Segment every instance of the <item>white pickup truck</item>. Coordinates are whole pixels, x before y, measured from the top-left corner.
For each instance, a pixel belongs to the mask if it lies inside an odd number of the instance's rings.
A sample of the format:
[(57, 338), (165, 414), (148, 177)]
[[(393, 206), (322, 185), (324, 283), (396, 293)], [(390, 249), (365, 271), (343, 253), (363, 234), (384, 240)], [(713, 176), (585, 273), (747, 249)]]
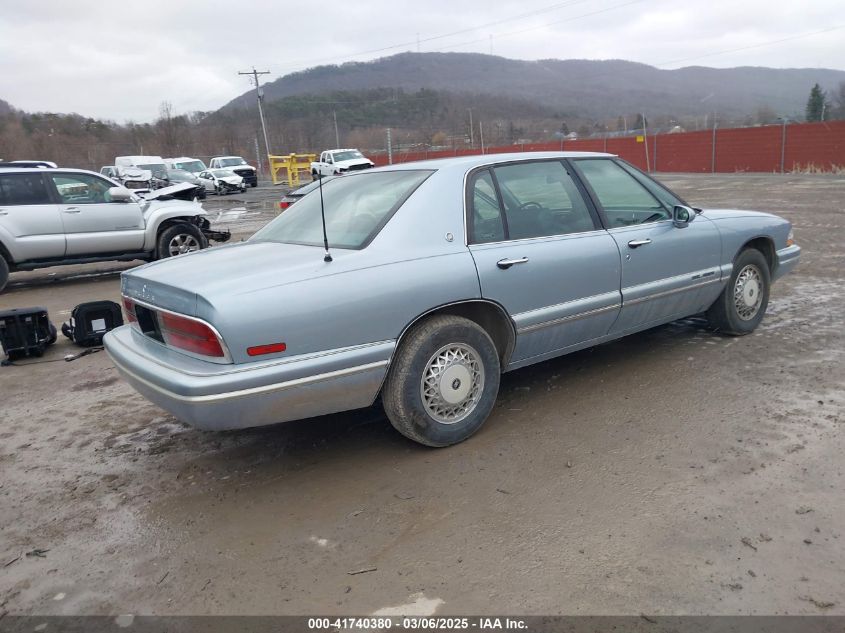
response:
[(314, 179), (324, 176), (329, 176), (340, 175), (351, 171), (355, 171), (374, 167), (374, 163), (368, 159), (357, 149), (333, 149), (322, 152), (318, 161), (311, 163), (311, 174)]
[(211, 159), (209, 165), (209, 169), (229, 169), (239, 176), (243, 178), (244, 183), (252, 187), (257, 187), (257, 172), (256, 168), (248, 164), (246, 160), (239, 156), (218, 156)]

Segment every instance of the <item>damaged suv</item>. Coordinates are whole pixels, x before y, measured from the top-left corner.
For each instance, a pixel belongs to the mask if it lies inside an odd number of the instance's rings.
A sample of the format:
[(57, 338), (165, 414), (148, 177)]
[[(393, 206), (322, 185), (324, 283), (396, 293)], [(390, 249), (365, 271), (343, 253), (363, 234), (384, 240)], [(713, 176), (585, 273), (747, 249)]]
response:
[(108, 261), (155, 260), (202, 249), (208, 246), (208, 240), (225, 241), (230, 237), (228, 232), (212, 231), (204, 209), (195, 199), (197, 187), (186, 182), (151, 192), (143, 198), (97, 173), (78, 169), (5, 168), (0, 173), (0, 292), (6, 286), (10, 272), (36, 269), (50, 266)]

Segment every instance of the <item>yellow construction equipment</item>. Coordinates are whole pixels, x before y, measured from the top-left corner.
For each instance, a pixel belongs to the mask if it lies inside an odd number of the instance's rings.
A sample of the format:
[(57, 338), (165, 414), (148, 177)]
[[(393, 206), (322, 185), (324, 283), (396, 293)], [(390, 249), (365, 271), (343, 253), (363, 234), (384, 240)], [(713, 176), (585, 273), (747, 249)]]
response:
[(268, 155), (273, 185), (285, 183), (293, 187), (299, 186), (303, 171), (310, 176), (310, 164), (316, 160), (316, 154), (292, 154), (287, 155)]

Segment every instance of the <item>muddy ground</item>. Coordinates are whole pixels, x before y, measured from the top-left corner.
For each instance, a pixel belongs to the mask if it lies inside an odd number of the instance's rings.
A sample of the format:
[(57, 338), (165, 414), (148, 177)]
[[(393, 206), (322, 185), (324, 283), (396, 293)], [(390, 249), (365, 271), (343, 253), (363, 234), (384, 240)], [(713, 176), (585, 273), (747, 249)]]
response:
[[(693, 318), (503, 376), (498, 404), (487, 424), (469, 441), (449, 449), (425, 449), (396, 434), (378, 408), (241, 432), (209, 433), (188, 429), (121, 382), (104, 352), (64, 363), (62, 356), (79, 350), (62, 338), (43, 358), (55, 362), (0, 368), (0, 614), (365, 614), (408, 603), (425, 612), (487, 614), (845, 614), (845, 427), (843, 415), (845, 294), (845, 177), (757, 175), (664, 175), (662, 179), (697, 206), (767, 209), (791, 219), (804, 254), (798, 271), (775, 285), (766, 319), (755, 334), (740, 339), (714, 335)], [(0, 308), (43, 305), (59, 323), (78, 302), (118, 298), (119, 272), (129, 265), (106, 264), (14, 274)], [(206, 205), (241, 238), (270, 218), (279, 189), (267, 187)]]

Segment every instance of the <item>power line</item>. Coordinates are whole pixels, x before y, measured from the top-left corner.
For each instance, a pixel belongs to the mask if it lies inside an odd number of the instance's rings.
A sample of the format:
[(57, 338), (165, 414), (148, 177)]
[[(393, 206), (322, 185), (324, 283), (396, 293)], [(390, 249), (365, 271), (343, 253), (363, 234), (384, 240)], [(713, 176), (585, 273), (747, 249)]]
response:
[[(539, 9), (468, 28), (425, 38), (417, 37), (414, 41), (410, 41), (372, 49), (360, 51), (343, 56), (347, 59), (416, 45), (418, 49), (420, 44), (442, 39), (517, 20), (552, 11), (569, 6), (582, 3), (589, 0), (568, 0), (568, 1), (555, 4)], [(292, 68), (297, 69), (305, 65), (317, 64), (328, 61), (337, 61), (338, 55), (327, 57), (295, 60), (291, 65), (282, 67), (283, 70)]]

